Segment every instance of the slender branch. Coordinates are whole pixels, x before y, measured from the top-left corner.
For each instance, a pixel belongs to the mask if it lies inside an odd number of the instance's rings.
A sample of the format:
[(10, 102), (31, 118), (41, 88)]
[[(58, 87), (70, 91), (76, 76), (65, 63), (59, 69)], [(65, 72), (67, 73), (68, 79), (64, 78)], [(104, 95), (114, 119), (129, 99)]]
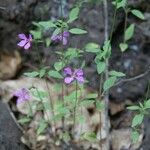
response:
[(149, 74), (150, 70), (149, 68), (147, 71), (137, 76), (131, 78), (125, 79), (123, 79), (117, 82), (114, 86), (116, 86), (123, 83), (133, 81), (141, 78)]
[[(60, 0), (61, 12), (61, 18), (63, 21), (63, 0)], [(64, 105), (64, 84), (62, 81), (62, 92), (61, 90), (62, 94), (60, 95), (62, 95), (63, 107)], [(65, 123), (65, 118), (63, 115), (62, 120), (62, 128), (64, 131)], [(63, 29), (64, 31), (63, 27), (62, 25), (61, 29), (62, 43), (63, 46), (63, 39), (64, 41), (63, 32), (64, 32)], [(64, 55), (63, 54), (62, 58), (61, 62), (62, 60), (62, 68), (63, 66), (64, 57), (63, 59)]]
[(125, 34), (127, 26), (128, 13), (128, 11), (126, 7), (125, 10), (125, 17), (124, 30), (124, 34), (123, 43), (127, 42), (125, 40)]
[(75, 88), (76, 91), (75, 100), (74, 113), (74, 122), (73, 123), (75, 128), (76, 120), (76, 115), (78, 102), (78, 93), (77, 92), (78, 88), (77, 81), (75, 81), (75, 85), (76, 89)]
[[(100, 77), (99, 90), (99, 99), (101, 102), (102, 94), (102, 86), (103, 74), (101, 74)], [(103, 146), (101, 141), (102, 139), (102, 127), (100, 126), (100, 145), (101, 150), (103, 149)], [(100, 120), (100, 124), (101, 126), (102, 122), (102, 115), (100, 110), (99, 114)]]
[(116, 20), (117, 10), (117, 2), (116, 0), (115, 7), (115, 11), (113, 17), (113, 24), (111, 29), (110, 38), (110, 42), (112, 39), (113, 33)]
[[(109, 91), (107, 91), (104, 93), (105, 107), (105, 122), (106, 136), (107, 136), (106, 139), (106, 146), (108, 150), (110, 149), (109, 133), (109, 123), (108, 119), (109, 120), (108, 116), (108, 112), (109, 96)], [(107, 0), (103, 0), (104, 14), (104, 18), (105, 28), (104, 33), (105, 41), (108, 41), (108, 5)], [(107, 80), (109, 76), (109, 61), (110, 60), (106, 59), (106, 64), (105, 75), (105, 79)]]
[[(46, 83), (46, 79), (45, 78), (46, 87), (47, 89), (50, 102), (51, 112), (53, 117), (55, 117), (54, 108), (52, 98), (50, 92), (49, 86), (47, 82)], [(56, 130), (56, 123), (54, 119), (54, 127)], [(54, 134), (56, 138), (56, 134), (54, 130)]]
[(0, 10), (6, 10), (6, 7), (4, 7), (0, 6)]

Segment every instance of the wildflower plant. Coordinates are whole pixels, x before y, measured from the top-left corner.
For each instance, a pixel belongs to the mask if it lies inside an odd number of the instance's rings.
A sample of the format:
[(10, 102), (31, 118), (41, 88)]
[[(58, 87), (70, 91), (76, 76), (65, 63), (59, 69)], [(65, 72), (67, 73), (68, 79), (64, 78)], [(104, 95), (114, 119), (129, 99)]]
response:
[[(127, 7), (127, 0), (116, 0), (112, 2), (115, 7), (114, 19), (111, 32), (110, 34), (110, 38), (106, 38), (103, 45), (100, 46), (99, 44), (91, 42), (86, 44), (82, 49), (74, 48), (66, 48), (72, 34), (77, 35), (83, 35), (89, 33), (82, 28), (75, 27), (71, 27), (71, 24), (78, 19), (80, 10), (82, 6), (82, 2), (75, 6), (70, 12), (67, 18), (63, 18), (53, 21), (53, 20), (34, 22), (32, 23), (36, 30), (31, 30), (28, 37), (24, 34), (19, 34), (18, 36), (21, 41), (17, 45), (25, 49), (29, 49), (34, 42), (36, 43), (40, 42), (44, 43), (48, 47), (55, 43), (62, 44), (63, 48), (61, 49), (63, 50), (55, 51), (59, 58), (54, 64), (52, 68), (46, 67), (41, 63), (39, 69), (31, 72), (24, 73), (24, 75), (33, 78), (35, 77), (43, 79), (47, 88), (44, 92), (36, 87), (32, 87), (28, 90), (23, 88), (13, 94), (18, 97), (17, 104), (19, 104), (30, 99), (34, 97), (36, 100), (34, 104), (30, 108), (36, 111), (43, 111), (43, 117), (39, 124), (37, 130), (37, 134), (42, 134), (47, 128), (51, 128), (51, 124), (55, 125), (58, 121), (62, 121), (62, 126), (63, 130), (62, 135), (63, 140), (70, 140), (71, 138), (67, 132), (65, 127), (66, 125), (66, 120), (70, 120), (74, 128), (76, 124), (84, 122), (85, 119), (83, 114), (79, 113), (79, 108), (86, 107), (90, 105), (94, 105), (99, 112), (101, 117), (101, 112), (103, 111), (107, 112), (104, 114), (108, 115), (108, 102), (109, 90), (123, 77), (125, 77), (125, 74), (119, 71), (113, 70), (109, 70), (109, 60), (111, 56), (112, 50), (112, 35), (118, 9), (122, 9), (126, 11), (126, 16), (130, 12), (137, 17), (141, 19), (145, 18), (139, 10), (132, 10)], [(84, 69), (85, 63), (82, 56), (87, 53), (93, 53), (95, 57), (94, 61), (96, 68), (98, 76), (99, 74), (100, 86), (99, 91), (94, 93), (89, 93), (83, 97), (85, 91), (84, 86), (86, 82)], [(134, 117), (132, 126), (140, 125), (143, 120), (143, 116), (149, 104), (149, 101), (143, 105), (137, 106), (132, 106), (127, 109), (139, 111), (139, 116)], [(126, 19), (125, 22), (125, 30), (124, 41), (120, 45), (121, 51), (124, 52), (128, 47), (127, 43), (131, 38), (133, 36), (135, 25), (131, 24), (127, 29), (126, 26)], [(55, 100), (51, 95), (51, 91), (49, 89), (47, 81), (48, 78), (53, 78), (58, 80), (61, 84), (56, 83), (54, 89), (56, 92), (61, 93), (61, 97)], [(89, 141), (97, 140), (96, 132), (87, 132), (81, 134), (81, 137)], [(79, 60), (79, 64), (75, 66), (75, 65), (71, 66), (73, 58)], [(26, 118), (19, 122), (25, 123), (31, 121), (31, 117), (30, 118)], [(43, 34), (46, 31), (50, 31), (51, 34), (45, 37)], [(68, 91), (71, 86), (75, 87), (70, 93), (64, 91)], [(137, 117), (139, 117), (141, 120), (137, 123)], [(55, 136), (55, 130), (51, 133)], [(50, 117), (49, 113), (53, 114)], [(39, 59), (39, 63), (42, 61)], [(105, 2), (108, 0), (104, 0)], [(33, 113), (32, 117), (34, 117)]]

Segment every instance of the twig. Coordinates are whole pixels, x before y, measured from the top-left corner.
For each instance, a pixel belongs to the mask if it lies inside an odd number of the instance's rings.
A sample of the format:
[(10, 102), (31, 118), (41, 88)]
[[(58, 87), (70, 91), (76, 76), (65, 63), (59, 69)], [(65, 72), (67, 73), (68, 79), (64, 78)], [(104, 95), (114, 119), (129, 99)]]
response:
[(136, 80), (141, 78), (147, 75), (150, 71), (150, 69), (147, 70), (147, 71), (137, 76), (131, 78), (125, 79), (123, 79), (117, 82), (114, 86), (116, 86), (122, 83), (123, 83)]
[(6, 10), (6, 7), (4, 7), (0, 6), (0, 10)]
[[(109, 96), (109, 91), (106, 91), (104, 95), (105, 107), (105, 122), (106, 138), (106, 144), (105, 144), (108, 150), (110, 149), (109, 133), (109, 123), (108, 119), (109, 120), (108, 116), (108, 112)], [(104, 33), (105, 41), (108, 41), (108, 5), (107, 0), (103, 0), (104, 14), (104, 18), (105, 28)], [(109, 70), (109, 61), (110, 60), (106, 59), (106, 64), (105, 75), (105, 79), (107, 80), (109, 76), (108, 74)]]

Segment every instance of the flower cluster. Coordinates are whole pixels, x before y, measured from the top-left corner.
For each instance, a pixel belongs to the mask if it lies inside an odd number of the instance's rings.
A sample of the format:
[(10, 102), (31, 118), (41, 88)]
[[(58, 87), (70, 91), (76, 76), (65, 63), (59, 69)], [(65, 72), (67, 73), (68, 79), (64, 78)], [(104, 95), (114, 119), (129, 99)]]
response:
[(51, 40), (57, 42), (58, 42), (62, 41), (63, 45), (67, 45), (68, 41), (68, 39), (67, 39), (69, 36), (69, 32), (67, 31), (65, 31), (61, 34), (55, 35), (51, 37)]
[(17, 97), (18, 98), (17, 101), (17, 105), (29, 100), (31, 98), (29, 92), (26, 88), (22, 88), (22, 89), (17, 90), (13, 95)]
[(64, 79), (64, 82), (67, 84), (69, 84), (75, 80), (79, 82), (79, 83), (83, 83), (84, 81), (84, 79), (83, 74), (84, 76), (83, 71), (82, 69), (77, 69), (73, 70), (69, 67), (68, 67), (64, 69), (64, 74), (66, 75)]

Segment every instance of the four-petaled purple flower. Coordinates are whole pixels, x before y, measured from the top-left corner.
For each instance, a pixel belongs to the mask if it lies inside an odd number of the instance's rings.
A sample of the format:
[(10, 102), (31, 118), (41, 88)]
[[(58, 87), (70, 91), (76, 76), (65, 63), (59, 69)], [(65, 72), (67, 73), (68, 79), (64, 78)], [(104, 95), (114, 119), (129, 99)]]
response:
[(65, 31), (61, 34), (55, 35), (51, 37), (51, 40), (57, 42), (62, 41), (63, 45), (67, 45), (68, 41), (68, 39), (67, 39), (69, 36), (69, 32), (67, 31)]
[(21, 88), (23, 89), (18, 90), (14, 93), (14, 97), (15, 95), (18, 99), (17, 100), (17, 105), (29, 100), (30, 99), (30, 95), (28, 90), (25, 88)]
[(23, 34), (19, 34), (18, 36), (20, 39), (21, 40), (17, 45), (21, 47), (25, 47), (23, 48), (26, 49), (26, 50), (30, 48), (31, 47), (32, 37), (30, 33), (28, 38), (25, 34), (21, 33)]
[(83, 74), (84, 76), (83, 71), (82, 69), (75, 69), (74, 71), (70, 68), (68, 67), (64, 69), (64, 74), (67, 76), (64, 78), (64, 82), (67, 84), (69, 84), (75, 80), (79, 81), (79, 83), (83, 83), (84, 81), (84, 79)]

